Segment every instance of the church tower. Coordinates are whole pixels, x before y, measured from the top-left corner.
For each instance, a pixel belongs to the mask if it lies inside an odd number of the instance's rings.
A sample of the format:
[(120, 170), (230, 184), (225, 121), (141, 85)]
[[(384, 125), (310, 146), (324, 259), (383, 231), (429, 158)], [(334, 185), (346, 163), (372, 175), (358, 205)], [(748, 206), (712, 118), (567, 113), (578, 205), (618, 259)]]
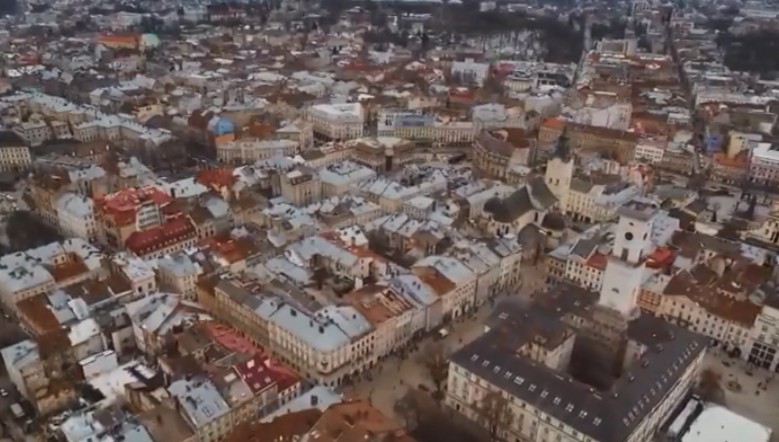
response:
[(645, 275), (645, 259), (652, 251), (653, 244), (651, 240), (652, 230), (656, 209), (652, 204), (636, 201), (631, 201), (618, 210), (619, 218), (616, 231), (615, 243), (607, 264), (604, 274), (599, 304), (619, 312), (625, 318), (633, 317), (638, 311), (637, 306), (638, 294)]
[(567, 201), (574, 170), (574, 160), (571, 152), (567, 135), (565, 129), (558, 139), (553, 155), (547, 162), (545, 177), (545, 182), (547, 186), (559, 201), (560, 210), (564, 212), (567, 210)]

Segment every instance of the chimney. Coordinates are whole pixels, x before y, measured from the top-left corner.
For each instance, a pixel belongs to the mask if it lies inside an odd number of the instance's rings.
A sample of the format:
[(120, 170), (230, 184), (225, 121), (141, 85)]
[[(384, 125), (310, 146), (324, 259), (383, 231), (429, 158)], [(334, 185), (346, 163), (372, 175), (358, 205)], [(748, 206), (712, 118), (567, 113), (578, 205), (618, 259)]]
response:
[(311, 395), (310, 402), (311, 406), (314, 407), (318, 406), (318, 399), (317, 395)]

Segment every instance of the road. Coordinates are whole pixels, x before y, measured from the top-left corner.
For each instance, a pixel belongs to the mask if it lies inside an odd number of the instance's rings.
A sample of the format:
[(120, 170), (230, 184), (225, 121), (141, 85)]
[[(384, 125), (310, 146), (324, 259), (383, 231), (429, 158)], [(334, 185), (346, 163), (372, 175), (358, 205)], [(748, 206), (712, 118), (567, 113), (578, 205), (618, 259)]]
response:
[[(404, 359), (393, 357), (386, 360), (376, 368), (369, 373), (372, 380), (364, 379), (358, 382), (353, 386), (354, 392), (361, 397), (368, 398), (371, 403), (386, 415), (395, 417), (402, 420), (394, 411), (394, 404), (403, 397), (409, 388), (416, 388), (423, 385), (431, 392), (434, 388), (423, 362), (423, 354), (428, 345), (434, 342), (440, 342), (450, 353), (455, 352), (484, 333), (484, 322), (492, 309), (489, 302), (483, 306), (471, 317), (461, 318), (451, 323), (448, 327), (450, 334), (441, 340), (431, 336), (418, 345), (418, 350), (410, 354)], [(538, 266), (525, 266), (522, 270), (522, 286), (517, 293), (499, 296), (497, 302), (507, 296), (515, 296), (529, 303), (533, 291), (543, 288), (543, 273)]]

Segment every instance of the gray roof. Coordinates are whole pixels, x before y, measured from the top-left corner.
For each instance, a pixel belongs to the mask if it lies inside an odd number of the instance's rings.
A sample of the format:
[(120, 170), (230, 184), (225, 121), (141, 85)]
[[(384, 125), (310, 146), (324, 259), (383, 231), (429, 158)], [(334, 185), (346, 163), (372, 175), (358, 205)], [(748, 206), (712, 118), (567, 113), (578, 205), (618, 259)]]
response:
[(195, 428), (199, 428), (211, 422), (229, 411), (230, 407), (211, 381), (207, 379), (181, 379), (172, 383), (168, 388), (169, 392), (177, 399), (189, 421)]
[(558, 332), (562, 324), (554, 325), (566, 313), (586, 315), (596, 296), (565, 283), (540, 304), (529, 306), (523, 315), (521, 306), (499, 306), (498, 320), (503, 319), (500, 327), (496, 327), (494, 315), (491, 330), (463, 348), (452, 356), (452, 362), (545, 413), (550, 415), (593, 439), (604, 442), (625, 442), (645, 417), (670, 391), (689, 366), (706, 347), (706, 341), (704, 337), (651, 316), (642, 316), (629, 323), (628, 334), (629, 340), (645, 345), (648, 350), (606, 391), (599, 391), (588, 385), (574, 380), (568, 373), (559, 372), (518, 354), (516, 350), (528, 336), (528, 330), (547, 335)]
[(584, 259), (589, 259), (593, 252), (598, 248), (599, 242), (596, 238), (580, 238), (575, 244), (571, 250), (570, 254)]
[(484, 211), (492, 215), (495, 221), (502, 223), (512, 223), (533, 208), (527, 187), (523, 187), (507, 197), (502, 199), (497, 197), (492, 198), (485, 203), (484, 207)]
[(531, 180), (528, 184), (531, 199), (534, 203), (535, 208), (538, 210), (547, 210), (559, 201), (558, 200), (545, 183), (542, 177), (538, 176)]

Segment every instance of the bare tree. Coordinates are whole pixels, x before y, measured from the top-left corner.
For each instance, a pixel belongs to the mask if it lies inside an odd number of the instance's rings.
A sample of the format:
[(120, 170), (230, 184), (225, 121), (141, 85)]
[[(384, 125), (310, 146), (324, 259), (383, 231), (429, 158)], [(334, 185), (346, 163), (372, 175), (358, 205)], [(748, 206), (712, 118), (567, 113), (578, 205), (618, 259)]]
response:
[(701, 373), (697, 387), (697, 391), (701, 398), (707, 401), (720, 403), (724, 403), (725, 399), (725, 392), (721, 384), (722, 377), (721, 374), (714, 370), (710, 369), (704, 369)]
[(405, 427), (412, 431), (414, 429), (420, 424), (422, 407), (418, 396), (413, 389), (408, 389), (404, 395), (393, 405), (393, 409), (396, 415), (404, 419)]
[(434, 386), (433, 398), (438, 402), (442, 400), (444, 395), (444, 391), (448, 377), (448, 353), (443, 343), (438, 342), (430, 345), (422, 352), (422, 362), (427, 371)]
[(508, 400), (498, 392), (492, 391), (488, 391), (473, 407), (476, 414), (476, 419), (489, 433), (491, 442), (503, 442), (502, 433), (513, 425), (515, 417)]

